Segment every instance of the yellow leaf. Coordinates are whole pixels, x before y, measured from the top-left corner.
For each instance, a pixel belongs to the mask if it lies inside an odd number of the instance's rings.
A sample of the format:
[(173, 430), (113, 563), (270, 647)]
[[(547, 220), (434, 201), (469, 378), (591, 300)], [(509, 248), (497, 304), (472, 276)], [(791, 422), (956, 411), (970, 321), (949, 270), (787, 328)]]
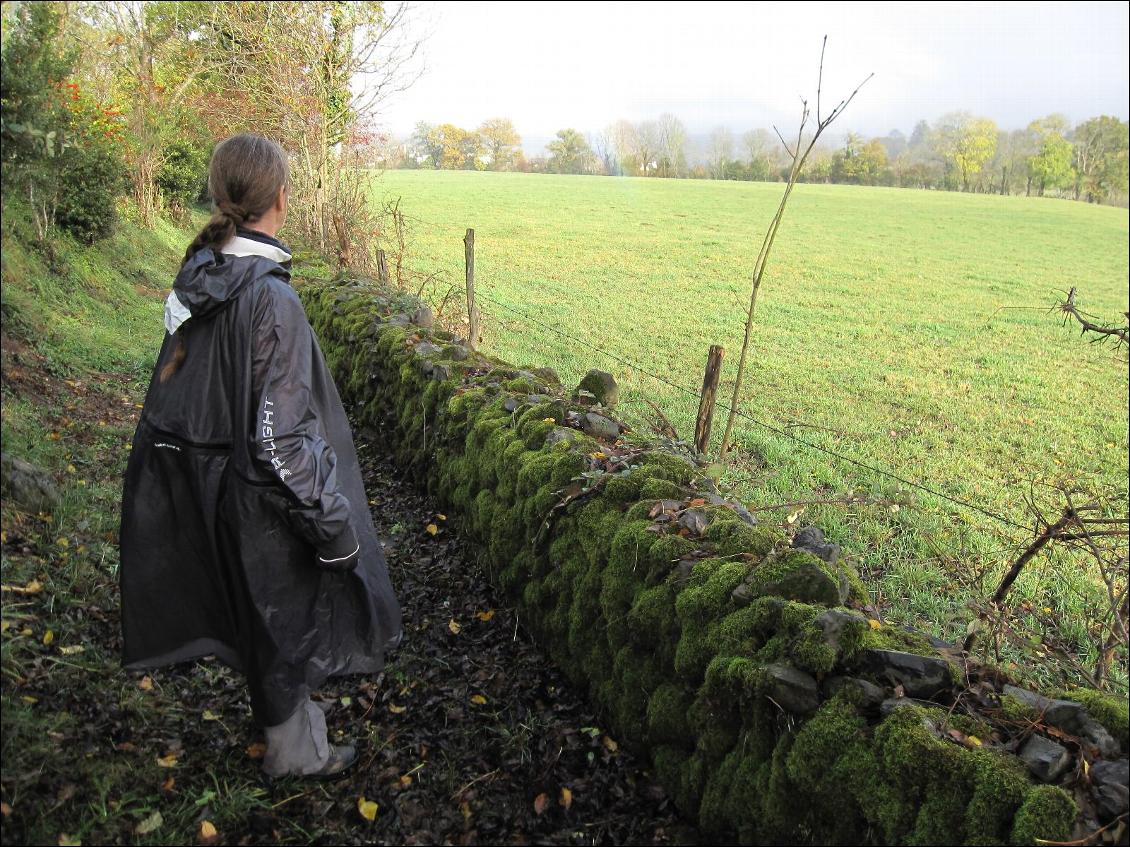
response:
[(445, 514), (436, 513), (436, 518), (441, 521), (446, 521), (446, 518), (447, 519)]
[(0, 531), (0, 543), (7, 543), (8, 537), (6, 531)]
[(542, 420), (542, 422), (549, 423), (555, 423), (555, 419), (551, 417), (547, 417)]
[(62, 655), (73, 655), (84, 652), (84, 645), (66, 645), (64, 646), (60, 646), (59, 650)]
[(455, 620), (451, 619), (448, 625), (448, 629), (454, 634), (460, 634), (462, 626)]
[(1053, 609), (1050, 607), (1044, 607), (1043, 611), (1048, 614), (1052, 613)]
[(34, 631), (30, 628), (26, 627), (21, 629), (19, 634), (22, 636), (32, 636)]
[(26, 696), (26, 695), (21, 698), (23, 702), (29, 705), (33, 705), (38, 702), (38, 698), (31, 696)]
[(59, 537), (56, 542), (58, 546), (66, 548), (70, 543), (68, 539), (64, 537)]
[(394, 714), (402, 714), (407, 711), (406, 707), (397, 705), (393, 703), (389, 703), (388, 707), (390, 712)]
[(606, 455), (602, 452), (594, 452), (590, 453), (590, 457), (597, 460), (606, 458)]
[(178, 761), (177, 757), (175, 753), (171, 753), (163, 757), (157, 757), (156, 761), (159, 767), (170, 768), (177, 766)]
[(59, 835), (57, 844), (61, 847), (81, 847), (81, 838), (73, 837), (65, 833)]
[(266, 749), (266, 744), (262, 742), (255, 742), (246, 747), (246, 752), (249, 758), (254, 759), (261, 759), (265, 755)]
[(609, 752), (614, 753), (618, 751), (618, 744), (613, 739), (606, 735), (602, 738), (602, 743)]
[(199, 839), (202, 841), (209, 842), (218, 836), (218, 832), (215, 826), (208, 819), (201, 822), (199, 830)]
[(47, 630), (43, 637), (42, 641), (44, 645), (50, 645), (54, 640), (55, 636), (53, 630)]
[(476, 705), (484, 705), (488, 702), (486, 697), (480, 694), (475, 694), (470, 697), (470, 702)]
[(205, 721), (217, 721), (221, 718), (219, 716), (210, 710), (205, 709), (202, 715), (202, 719)]
[(413, 780), (411, 776), (407, 774), (400, 776), (399, 783), (402, 788), (407, 788), (411, 786), (413, 782)]
[(376, 820), (379, 808), (376, 802), (368, 800), (363, 796), (358, 798), (357, 807), (360, 814), (364, 819), (371, 822)]
[(33, 579), (24, 586), (22, 593), (30, 595), (41, 593), (43, 590), (42, 584), (37, 580)]
[(7, 632), (11, 626), (11, 622), (7, 620), (3, 620), (5, 621), (0, 622), (0, 632)]
[(966, 742), (970, 745), (976, 747), (981, 747), (983, 743), (977, 736), (971, 735), (966, 736)]
[(573, 797), (571, 790), (566, 787), (562, 787), (561, 792), (560, 801), (561, 805), (565, 807), (566, 810), (570, 809)]
[(135, 827), (135, 832), (137, 835), (144, 836), (151, 834), (161, 827), (163, 823), (163, 817), (161, 811), (155, 811)]
[(868, 622), (871, 629), (876, 630), (880, 629), (882, 626), (881, 622), (875, 619), (869, 619)]
[(66, 468), (67, 473), (72, 473), (72, 474), (76, 472), (76, 467), (72, 464), (68, 464)]
[(146, 675), (141, 678), (137, 685), (138, 688), (145, 691), (149, 691), (154, 688), (154, 684), (150, 676)]
[(485, 622), (489, 622), (493, 617), (496, 611), (492, 610), (483, 612), (479, 612), (475, 615), (480, 621)]
[(545, 793), (541, 793), (534, 799), (534, 806), (535, 814), (540, 816), (545, 810), (549, 801), (548, 795)]
[(438, 531), (437, 525), (433, 523), (429, 523), (426, 528), (426, 532), (431, 535), (436, 535)]
[(176, 781), (175, 777), (170, 775), (162, 784), (161, 789), (166, 793), (172, 792), (175, 786)]

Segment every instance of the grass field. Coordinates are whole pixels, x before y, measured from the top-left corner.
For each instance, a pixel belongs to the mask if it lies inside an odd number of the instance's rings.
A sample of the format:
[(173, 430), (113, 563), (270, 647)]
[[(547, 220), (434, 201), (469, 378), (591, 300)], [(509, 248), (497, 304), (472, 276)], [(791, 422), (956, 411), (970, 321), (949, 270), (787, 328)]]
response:
[[(801, 185), (794, 194), (763, 284), (741, 408), (753, 416), (825, 448), (871, 463), (1031, 526), (1027, 495), (1055, 510), (1056, 498), (1043, 484), (1065, 479), (1081, 480), (1111, 495), (1124, 515), (1127, 495), (1127, 362), (1124, 354), (1088, 343), (1045, 311), (1000, 307), (1050, 307), (1067, 287), (1078, 286), (1082, 308), (1113, 322), (1127, 309), (1128, 211), (1064, 201), (859, 187)], [(642, 398), (657, 402), (684, 436), (691, 432), (708, 344), (726, 346), (723, 397), (732, 389), (752, 265), (783, 186), (773, 184), (397, 170), (383, 175), (375, 191), (380, 199), (400, 197), (412, 235), (406, 265), (437, 303), (449, 285), (462, 286), (464, 229), (476, 228), (476, 290), (584, 342), (620, 355), (638, 370), (521, 319), (487, 300), (486, 350), (520, 364), (554, 366), (570, 385), (591, 366), (610, 370), (626, 391), (623, 413), (640, 426), (650, 414)], [(956, 638), (970, 619), (968, 600), (986, 596), (1025, 533), (913, 490), (905, 506), (810, 507), (797, 520), (817, 523), (854, 555), (894, 616)], [(753, 505), (826, 498), (850, 491), (892, 496), (900, 484), (738, 419), (735, 436), (742, 449), (728, 478)], [(1053, 610), (1054, 636), (1086, 654), (1086, 619), (1101, 599), (1079, 564), (1055, 555), (1041, 559), (1016, 589), (1016, 598)], [(685, 394), (642, 373), (645, 369), (692, 391)], [(716, 447), (725, 417), (720, 409), (714, 428)]]

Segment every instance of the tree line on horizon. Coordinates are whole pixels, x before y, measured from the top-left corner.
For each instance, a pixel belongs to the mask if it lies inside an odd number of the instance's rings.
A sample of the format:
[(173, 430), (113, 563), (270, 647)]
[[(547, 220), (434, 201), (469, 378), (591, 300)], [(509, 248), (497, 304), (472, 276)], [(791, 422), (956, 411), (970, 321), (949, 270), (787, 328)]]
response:
[[(1126, 206), (1128, 195), (1130, 124), (1114, 116), (1097, 116), (1073, 125), (1064, 115), (1052, 114), (1033, 121), (1024, 129), (1001, 130), (992, 119), (954, 111), (933, 122), (918, 121), (909, 136), (897, 129), (876, 138), (848, 132), (840, 146), (817, 146), (800, 181), (815, 183), (858, 184), (982, 193), (1051, 196)], [(679, 118), (668, 113), (639, 123), (619, 120), (600, 132), (587, 135), (574, 128), (562, 129), (546, 147), (546, 155), (525, 157), (517, 130), (508, 118), (491, 118), (475, 129), (421, 122), (408, 140), (388, 143), (379, 157), (387, 168), (514, 171), (522, 172), (758, 181), (786, 181), (790, 162), (779, 139), (768, 129), (754, 129), (738, 136), (726, 127), (716, 127), (703, 142), (693, 143)]]

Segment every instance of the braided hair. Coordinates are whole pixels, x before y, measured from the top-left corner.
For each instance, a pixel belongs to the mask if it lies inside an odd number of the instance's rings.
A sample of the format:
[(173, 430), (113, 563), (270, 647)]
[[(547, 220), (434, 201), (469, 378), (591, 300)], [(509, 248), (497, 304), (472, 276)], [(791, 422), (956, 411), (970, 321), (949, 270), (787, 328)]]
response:
[[(260, 135), (245, 133), (229, 137), (217, 146), (210, 161), (208, 186), (214, 205), (213, 215), (188, 246), (183, 261), (187, 261), (201, 249), (210, 249), (219, 252), (220, 248), (234, 237), (239, 226), (260, 219), (275, 203), (279, 193), (289, 182), (289, 169), (286, 154), (278, 144)], [(177, 332), (177, 345), (170, 360), (160, 371), (160, 382), (164, 383), (177, 371), (185, 359), (187, 351), (183, 333)]]

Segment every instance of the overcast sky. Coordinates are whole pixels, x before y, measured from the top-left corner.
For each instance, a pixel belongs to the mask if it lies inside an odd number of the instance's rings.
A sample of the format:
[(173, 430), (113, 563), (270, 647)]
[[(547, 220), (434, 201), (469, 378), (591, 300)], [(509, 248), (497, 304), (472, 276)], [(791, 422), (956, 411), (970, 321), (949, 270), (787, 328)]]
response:
[(814, 95), (821, 37), (828, 34), (823, 102), (839, 100), (870, 72), (875, 73), (837, 128), (879, 135), (896, 128), (908, 134), (918, 119), (932, 120), (949, 111), (966, 110), (993, 118), (1004, 128), (1017, 128), (1042, 115), (1060, 111), (1076, 122), (1102, 113), (1128, 118), (1130, 46), (1127, 3), (726, 3), (446, 2), (418, 4), (415, 26), (431, 32), (424, 49), (426, 70), (416, 84), (383, 106), (379, 122), (397, 135), (408, 135), (417, 121), (450, 122), (470, 129), (494, 115), (511, 118), (531, 153), (563, 126), (593, 132), (622, 117), (636, 122), (669, 111), (681, 118), (691, 133), (703, 133), (720, 124), (737, 131), (774, 124), (794, 126), (798, 118), (799, 94)]

